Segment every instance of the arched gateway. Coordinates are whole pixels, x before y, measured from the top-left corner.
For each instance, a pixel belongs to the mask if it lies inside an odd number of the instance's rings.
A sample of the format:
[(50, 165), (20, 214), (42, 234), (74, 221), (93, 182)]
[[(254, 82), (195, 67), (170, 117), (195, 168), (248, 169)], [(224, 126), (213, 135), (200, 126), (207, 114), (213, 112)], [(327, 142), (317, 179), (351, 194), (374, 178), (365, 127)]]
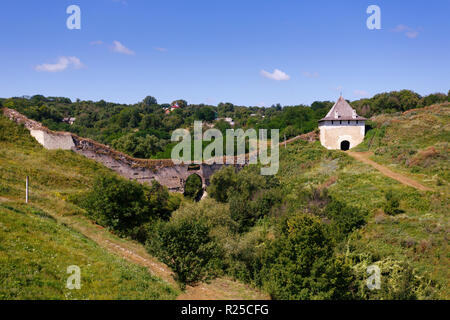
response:
[(333, 149), (348, 150), (358, 145), (364, 140), (365, 130), (365, 124), (366, 118), (359, 116), (356, 112), (342, 96), (341, 96), (325, 117), (319, 121), (320, 137), (320, 141), (323, 146), (328, 149)]

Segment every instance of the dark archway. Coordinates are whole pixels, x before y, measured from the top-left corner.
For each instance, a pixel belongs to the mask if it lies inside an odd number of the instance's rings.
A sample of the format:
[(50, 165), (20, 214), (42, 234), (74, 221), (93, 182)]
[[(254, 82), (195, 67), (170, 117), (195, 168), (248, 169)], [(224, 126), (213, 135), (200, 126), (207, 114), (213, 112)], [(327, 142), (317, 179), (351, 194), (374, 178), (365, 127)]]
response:
[(350, 149), (350, 145), (349, 141), (345, 140), (343, 141), (342, 141), (340, 146), (341, 150), (346, 151)]
[(195, 201), (199, 201), (201, 198), (203, 194), (203, 184), (202, 180), (200, 176), (196, 174), (192, 174), (187, 178), (184, 189), (184, 196), (191, 199)]

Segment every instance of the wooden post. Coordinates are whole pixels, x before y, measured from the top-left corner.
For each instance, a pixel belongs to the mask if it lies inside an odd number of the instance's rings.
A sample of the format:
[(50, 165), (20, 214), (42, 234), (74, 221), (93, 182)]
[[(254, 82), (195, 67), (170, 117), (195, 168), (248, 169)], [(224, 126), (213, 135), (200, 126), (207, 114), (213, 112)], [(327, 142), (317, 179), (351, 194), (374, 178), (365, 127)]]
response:
[(29, 176), (26, 176), (26, 203), (30, 202), (29, 201)]
[(284, 134), (284, 146), (286, 150), (286, 134)]

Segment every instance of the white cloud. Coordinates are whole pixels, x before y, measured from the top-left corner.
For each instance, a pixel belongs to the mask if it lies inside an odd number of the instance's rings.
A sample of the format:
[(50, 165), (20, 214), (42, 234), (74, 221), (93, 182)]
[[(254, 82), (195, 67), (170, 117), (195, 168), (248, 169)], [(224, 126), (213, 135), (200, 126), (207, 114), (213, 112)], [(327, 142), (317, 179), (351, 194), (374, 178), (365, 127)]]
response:
[(355, 90), (354, 93), (357, 96), (362, 97), (366, 97), (370, 94), (367, 91), (363, 90)]
[(302, 75), (308, 78), (318, 78), (320, 76), (318, 72), (302, 72)]
[(157, 47), (155, 47), (155, 50), (162, 52), (166, 52), (169, 50), (167, 48)]
[(412, 39), (415, 38), (419, 35), (419, 32), (417, 31), (409, 31), (404, 34), (407, 36), (407, 37)]
[(400, 24), (401, 25), (398, 25), (393, 29), (390, 31), (397, 32), (401, 32), (406, 31), (411, 29), (408, 26)]
[(79, 69), (83, 67), (84, 67), (79, 58), (73, 56), (69, 57), (64, 57), (64, 56), (59, 58), (57, 62), (53, 64), (43, 63), (45, 64), (37, 65), (35, 68), (36, 71), (47, 72), (60, 72), (65, 70), (69, 67), (71, 66), (75, 69)]
[(418, 34), (419, 36), (419, 30), (420, 32), (421, 28), (419, 28), (416, 30), (406, 25), (400, 24), (401, 25), (397, 25), (395, 28), (391, 29), (392, 32), (403, 33), (404, 33), (405, 36), (411, 39), (417, 38)]
[(283, 81), (290, 80), (290, 76), (288, 75), (284, 72), (278, 69), (276, 69), (271, 73), (264, 70), (261, 70), (261, 75), (269, 79), (275, 80), (278, 81)]
[(90, 44), (93, 45), (102, 45), (103, 43), (103, 41), (99, 40), (97, 41), (91, 41)]
[(127, 48), (121, 43), (120, 42), (115, 40), (114, 42), (113, 40), (113, 45), (112, 49), (115, 53), (116, 52), (128, 55), (135, 55), (135, 52)]

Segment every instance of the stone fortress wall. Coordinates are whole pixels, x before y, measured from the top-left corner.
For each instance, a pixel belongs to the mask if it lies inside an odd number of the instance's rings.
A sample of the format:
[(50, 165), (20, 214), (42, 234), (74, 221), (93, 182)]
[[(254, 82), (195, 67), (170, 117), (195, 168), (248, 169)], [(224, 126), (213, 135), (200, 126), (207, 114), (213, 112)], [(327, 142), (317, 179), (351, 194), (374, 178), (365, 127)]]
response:
[[(151, 159), (136, 159), (90, 139), (82, 138), (74, 134), (66, 132), (57, 132), (50, 130), (37, 121), (32, 120), (12, 109), (4, 108), (3, 113), (11, 120), (23, 125), (29, 130), (31, 135), (45, 148), (51, 150), (59, 149), (66, 150), (71, 150), (106, 166), (125, 178), (143, 183), (151, 184), (155, 180), (166, 187), (173, 192), (184, 192), (185, 184), (188, 177), (193, 174), (197, 174), (201, 178), (204, 190), (209, 184), (209, 180), (213, 173), (221, 168), (225, 164), (208, 164), (204, 163), (194, 166), (190, 166), (187, 164), (174, 164), (172, 160), (168, 159), (157, 160)], [(233, 164), (238, 169), (244, 168), (245, 164)]]
[[(116, 172), (125, 178), (143, 183), (151, 184), (155, 180), (167, 187), (170, 191), (183, 193), (187, 179), (191, 174), (196, 174), (201, 178), (204, 190), (209, 185), (211, 176), (217, 171), (225, 165), (233, 165), (238, 171), (248, 164), (249, 154), (246, 155), (244, 164), (237, 164), (237, 157), (234, 157), (234, 164), (208, 163), (203, 163), (198, 165), (176, 164), (170, 159), (137, 159), (115, 150), (106, 145), (101, 144), (91, 139), (83, 138), (68, 132), (58, 132), (50, 130), (38, 122), (30, 119), (13, 109), (3, 108), (3, 114), (11, 120), (23, 125), (29, 130), (31, 135), (45, 148), (51, 150), (59, 149), (66, 150), (71, 150), (84, 156), (100, 163)], [(300, 139), (311, 142), (318, 140), (316, 131), (287, 140), (285, 143), (290, 143)], [(283, 146), (284, 142), (279, 144)]]

